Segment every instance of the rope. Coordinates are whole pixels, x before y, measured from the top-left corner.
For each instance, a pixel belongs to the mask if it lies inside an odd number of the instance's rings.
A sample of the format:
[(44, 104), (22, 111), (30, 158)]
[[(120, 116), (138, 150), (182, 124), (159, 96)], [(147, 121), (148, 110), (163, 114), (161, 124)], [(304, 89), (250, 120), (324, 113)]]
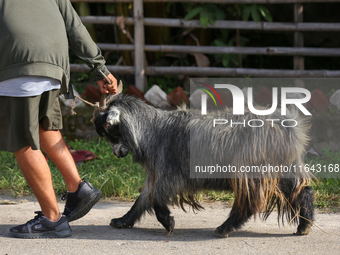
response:
[[(99, 103), (93, 104), (75, 95), (73, 96), (75, 97), (72, 102), (71, 105), (71, 115), (75, 115), (76, 113), (74, 110), (76, 106), (75, 104), (75, 100), (76, 98), (82, 101), (87, 104), (91, 105), (91, 106), (95, 107), (94, 114), (93, 112), (93, 117), (91, 120), (92, 123), (95, 117), (95, 112), (98, 110), (102, 111), (105, 107), (106, 109), (106, 100), (107, 96), (106, 94), (102, 94), (101, 99)], [(103, 71), (99, 70), (99, 71), (102, 75), (108, 84), (111, 84), (111, 80), (105, 75)]]
[[(74, 110), (76, 106), (75, 104), (75, 100), (78, 99), (91, 106), (95, 108), (94, 110), (92, 119), (90, 121), (93, 123), (95, 119), (96, 115), (96, 112), (101, 112), (106, 109), (106, 105), (112, 101), (115, 95), (117, 95), (121, 93), (123, 89), (123, 85), (121, 80), (117, 88), (117, 92), (116, 94), (111, 96), (111, 98), (106, 98), (109, 96), (106, 94), (102, 94), (102, 96), (100, 102), (97, 102), (94, 104), (76, 95), (74, 95), (74, 98), (71, 104), (71, 111), (70, 109), (71, 115), (76, 115), (76, 113)], [(111, 82), (106, 76), (104, 73), (102, 73), (105, 78), (110, 85), (111, 83)]]
[(77, 99), (78, 99), (91, 106), (96, 108), (100, 106), (99, 105), (98, 103), (94, 104), (76, 95), (74, 95), (74, 98), (71, 104), (71, 109), (70, 111), (72, 116), (76, 115), (76, 112), (74, 110), (76, 106), (75, 101)]
[(94, 104), (76, 95), (74, 95), (75, 98), (73, 100), (71, 104), (71, 109), (70, 111), (72, 116), (76, 115), (76, 112), (74, 110), (76, 106), (75, 104), (75, 100), (78, 99), (91, 106), (95, 108), (93, 112), (93, 113), (91, 120), (90, 120), (93, 124), (96, 117), (96, 114), (99, 110), (99, 112), (103, 111), (106, 107), (105, 106), (100, 107), (99, 102), (98, 102)]

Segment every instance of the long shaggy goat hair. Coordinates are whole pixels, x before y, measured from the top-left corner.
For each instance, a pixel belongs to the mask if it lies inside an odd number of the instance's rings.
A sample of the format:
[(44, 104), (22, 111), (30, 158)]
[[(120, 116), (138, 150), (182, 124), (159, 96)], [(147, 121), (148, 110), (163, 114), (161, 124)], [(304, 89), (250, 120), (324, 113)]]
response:
[[(196, 112), (183, 109), (168, 111), (157, 109), (134, 97), (118, 95), (112, 98), (110, 103), (106, 110), (96, 117), (95, 122), (97, 133), (108, 138), (113, 152), (117, 157), (125, 157), (131, 151), (134, 161), (144, 165), (147, 176), (144, 189), (129, 212), (122, 217), (113, 219), (110, 225), (117, 228), (125, 228), (132, 227), (146, 211), (150, 213), (154, 211), (158, 220), (169, 232), (173, 231), (175, 223), (174, 218), (170, 215), (169, 204), (175, 204), (180, 206), (184, 209), (184, 204), (188, 204), (195, 209), (202, 209), (197, 199), (197, 193), (202, 190), (232, 191), (235, 195), (235, 200), (228, 218), (215, 232), (222, 237), (226, 237), (231, 232), (240, 228), (253, 215), (259, 215), (266, 219), (276, 206), (278, 213), (278, 219), (291, 221), (299, 224), (296, 234), (305, 235), (309, 233), (314, 218), (313, 199), (313, 190), (309, 185), (311, 177), (308, 173), (300, 172), (300, 168), (303, 164), (302, 158), (308, 139), (309, 122), (300, 116), (298, 110), (290, 109), (285, 117), (275, 113), (265, 118), (279, 121), (266, 121), (263, 117), (247, 112), (242, 116), (234, 116), (226, 110), (216, 113), (219, 119), (231, 119), (235, 122), (241, 123), (245, 120), (259, 119), (263, 120), (264, 126), (255, 128), (242, 125), (220, 125), (212, 126), (213, 117), (203, 117)], [(206, 164), (223, 166), (232, 165), (238, 169), (242, 166), (296, 166), (296, 170), (285, 174), (273, 172), (262, 175), (240, 172), (232, 173), (228, 176), (224, 175), (212, 176), (190, 176), (190, 172), (194, 172), (193, 165), (200, 166)], [(298, 124), (294, 127), (283, 127), (280, 122), (285, 119), (295, 119)], [(209, 151), (209, 156), (201, 154)]]

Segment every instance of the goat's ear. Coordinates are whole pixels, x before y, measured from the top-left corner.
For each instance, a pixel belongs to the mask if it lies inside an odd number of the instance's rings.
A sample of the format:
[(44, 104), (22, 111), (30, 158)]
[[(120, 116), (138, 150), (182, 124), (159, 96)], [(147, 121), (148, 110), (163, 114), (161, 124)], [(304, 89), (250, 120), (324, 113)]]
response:
[(110, 107), (107, 113), (107, 115), (106, 122), (111, 125), (114, 125), (119, 123), (120, 122), (120, 118), (121, 112), (119, 109), (120, 108), (114, 107)]

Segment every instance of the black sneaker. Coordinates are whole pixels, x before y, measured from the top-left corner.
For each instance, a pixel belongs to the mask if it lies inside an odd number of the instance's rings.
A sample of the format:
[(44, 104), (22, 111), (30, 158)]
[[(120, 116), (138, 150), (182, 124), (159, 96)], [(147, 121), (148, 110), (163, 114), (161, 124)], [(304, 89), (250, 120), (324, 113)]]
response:
[(37, 211), (35, 218), (29, 221), (25, 224), (10, 228), (10, 232), (11, 236), (21, 238), (59, 238), (68, 237), (72, 235), (72, 231), (70, 227), (67, 218), (62, 215), (58, 221), (52, 221), (45, 217), (41, 211)]
[(85, 179), (82, 180), (84, 181), (80, 183), (78, 188), (76, 192), (68, 192), (62, 197), (62, 201), (66, 199), (66, 203), (65, 208), (63, 213), (67, 218), (69, 222), (76, 220), (82, 217), (88, 213), (94, 205), (98, 202), (101, 197), (101, 192), (96, 189)]

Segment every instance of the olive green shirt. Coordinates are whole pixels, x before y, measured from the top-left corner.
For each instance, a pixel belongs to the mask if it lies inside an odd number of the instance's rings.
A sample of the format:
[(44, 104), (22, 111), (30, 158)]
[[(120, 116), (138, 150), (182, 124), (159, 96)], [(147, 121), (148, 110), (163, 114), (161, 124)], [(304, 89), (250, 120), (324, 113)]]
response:
[(81, 22), (79, 17), (73, 8), (69, 0), (0, 0), (0, 81), (27, 75), (44, 76), (60, 80), (61, 84), (61, 91), (66, 94), (70, 77), (69, 54), (69, 47), (80, 59), (84, 60), (95, 74), (98, 80), (103, 78), (98, 70), (102, 70), (106, 75), (110, 73), (105, 66), (105, 61), (100, 50), (91, 38), (87, 30)]

